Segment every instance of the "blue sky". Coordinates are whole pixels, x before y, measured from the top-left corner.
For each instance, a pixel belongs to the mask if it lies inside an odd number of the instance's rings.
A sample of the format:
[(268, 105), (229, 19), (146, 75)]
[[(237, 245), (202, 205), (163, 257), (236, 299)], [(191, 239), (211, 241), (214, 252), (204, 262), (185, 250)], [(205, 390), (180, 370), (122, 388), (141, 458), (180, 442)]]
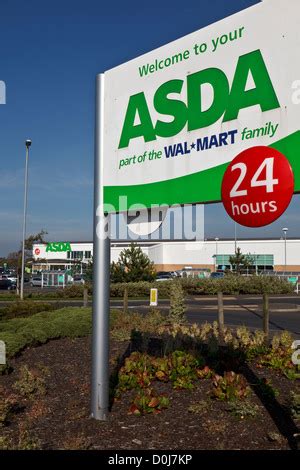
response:
[[(49, 3), (38, 0), (1, 0), (0, 17), (0, 79), (7, 83), (7, 105), (0, 105), (0, 219), (1, 223), (0, 242), (0, 256), (17, 249), (20, 245), (22, 225), (25, 138), (31, 138), (33, 142), (30, 158), (30, 179), (28, 209), (28, 233), (34, 233), (42, 228), (47, 229), (51, 240), (88, 240), (92, 238), (93, 181), (93, 153), (94, 79), (96, 74), (144, 53), (258, 2), (246, 0), (197, 0), (154, 0), (146, 4), (140, 1), (115, 2), (53, 0)], [(295, 196), (289, 209), (279, 221), (263, 229), (239, 229), (240, 236), (280, 236), (281, 228), (286, 224), (290, 229), (289, 236), (299, 236), (298, 204), (300, 196)], [(211, 237), (233, 236), (233, 223), (225, 213), (222, 204), (206, 206), (206, 236)]]

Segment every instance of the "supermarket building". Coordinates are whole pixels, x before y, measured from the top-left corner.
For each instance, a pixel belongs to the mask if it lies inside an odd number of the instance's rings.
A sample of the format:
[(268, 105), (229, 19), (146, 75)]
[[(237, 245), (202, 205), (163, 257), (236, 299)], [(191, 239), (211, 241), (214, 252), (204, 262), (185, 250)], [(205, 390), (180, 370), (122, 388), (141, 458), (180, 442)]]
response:
[[(231, 239), (206, 239), (202, 241), (191, 241), (171, 240), (167, 241), (151, 240), (152, 241), (142, 240), (135, 242), (153, 262), (157, 271), (172, 271), (186, 269), (208, 269), (212, 271), (230, 266), (229, 257), (234, 255), (235, 249), (235, 240)], [(289, 238), (288, 240), (271, 238), (273, 239), (240, 239), (236, 241), (236, 246), (240, 248), (243, 254), (249, 254), (258, 271), (266, 270), (300, 272), (300, 239)], [(79, 263), (83, 266), (93, 259), (93, 243), (83, 241), (67, 242), (38, 243), (33, 245), (33, 260), (32, 269), (34, 273), (45, 271), (66, 270)], [(117, 261), (121, 251), (130, 245), (130, 241), (119, 241), (111, 241), (111, 261)]]

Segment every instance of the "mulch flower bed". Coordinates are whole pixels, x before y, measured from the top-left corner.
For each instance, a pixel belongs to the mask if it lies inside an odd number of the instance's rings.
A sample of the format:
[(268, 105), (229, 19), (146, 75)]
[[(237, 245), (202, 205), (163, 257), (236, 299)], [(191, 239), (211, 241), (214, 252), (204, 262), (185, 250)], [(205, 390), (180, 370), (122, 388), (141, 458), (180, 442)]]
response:
[[(240, 372), (245, 376), (250, 384), (261, 378), (271, 379), (273, 386), (279, 393), (274, 400), (258, 396), (253, 385), (246, 402), (255, 410), (254, 416), (236, 415), (229, 411), (228, 402), (211, 399), (212, 379), (197, 380), (192, 390), (175, 390), (170, 383), (155, 382), (152, 387), (158, 394), (166, 394), (170, 401), (169, 407), (156, 414), (137, 415), (127, 413), (133, 398), (136, 394), (136, 390), (125, 391), (113, 402), (109, 418), (106, 422), (96, 421), (90, 418), (90, 367), (91, 363), (90, 348), (91, 337), (53, 340), (39, 347), (26, 349), (21, 355), (10, 362), (14, 370), (9, 374), (0, 377), (2, 399), (10, 398), (14, 403), (13, 410), (0, 430), (0, 442), (2, 448), (75, 449), (201, 449), (209, 450), (234, 449), (290, 449), (296, 447), (294, 435), (298, 432), (297, 425), (288, 412), (287, 401), (291, 391), (299, 391), (299, 381), (289, 380), (278, 372), (264, 367), (258, 369), (253, 362), (244, 366)], [(21, 388), (15, 385), (20, 378), (21, 369), (25, 364), (30, 371), (35, 371), (43, 377), (43, 393), (38, 392), (29, 397), (20, 392)], [(125, 341), (111, 341), (111, 371), (117, 367), (120, 359), (130, 347), (130, 343)]]

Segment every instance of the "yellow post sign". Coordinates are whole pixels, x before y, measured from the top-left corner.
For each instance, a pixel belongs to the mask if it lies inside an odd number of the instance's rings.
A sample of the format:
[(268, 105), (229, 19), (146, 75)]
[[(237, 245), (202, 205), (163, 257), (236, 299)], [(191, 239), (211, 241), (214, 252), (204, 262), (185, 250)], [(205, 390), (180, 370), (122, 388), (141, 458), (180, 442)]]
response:
[(157, 288), (151, 288), (150, 293), (150, 306), (157, 306), (158, 304), (158, 292)]

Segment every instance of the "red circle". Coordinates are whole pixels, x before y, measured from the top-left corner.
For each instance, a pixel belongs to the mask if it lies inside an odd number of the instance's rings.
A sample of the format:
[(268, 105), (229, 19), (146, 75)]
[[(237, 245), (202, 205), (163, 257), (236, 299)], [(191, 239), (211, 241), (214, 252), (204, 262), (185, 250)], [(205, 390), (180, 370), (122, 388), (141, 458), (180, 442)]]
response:
[(38, 248), (35, 249), (35, 254), (38, 255), (40, 254), (40, 249)]
[(284, 155), (275, 149), (265, 146), (257, 146), (248, 149), (242, 152), (230, 163), (225, 172), (222, 183), (222, 201), (226, 211), (231, 218), (241, 225), (249, 227), (261, 227), (272, 223), (282, 215), (289, 205), (294, 191), (294, 176), (290, 163)]

